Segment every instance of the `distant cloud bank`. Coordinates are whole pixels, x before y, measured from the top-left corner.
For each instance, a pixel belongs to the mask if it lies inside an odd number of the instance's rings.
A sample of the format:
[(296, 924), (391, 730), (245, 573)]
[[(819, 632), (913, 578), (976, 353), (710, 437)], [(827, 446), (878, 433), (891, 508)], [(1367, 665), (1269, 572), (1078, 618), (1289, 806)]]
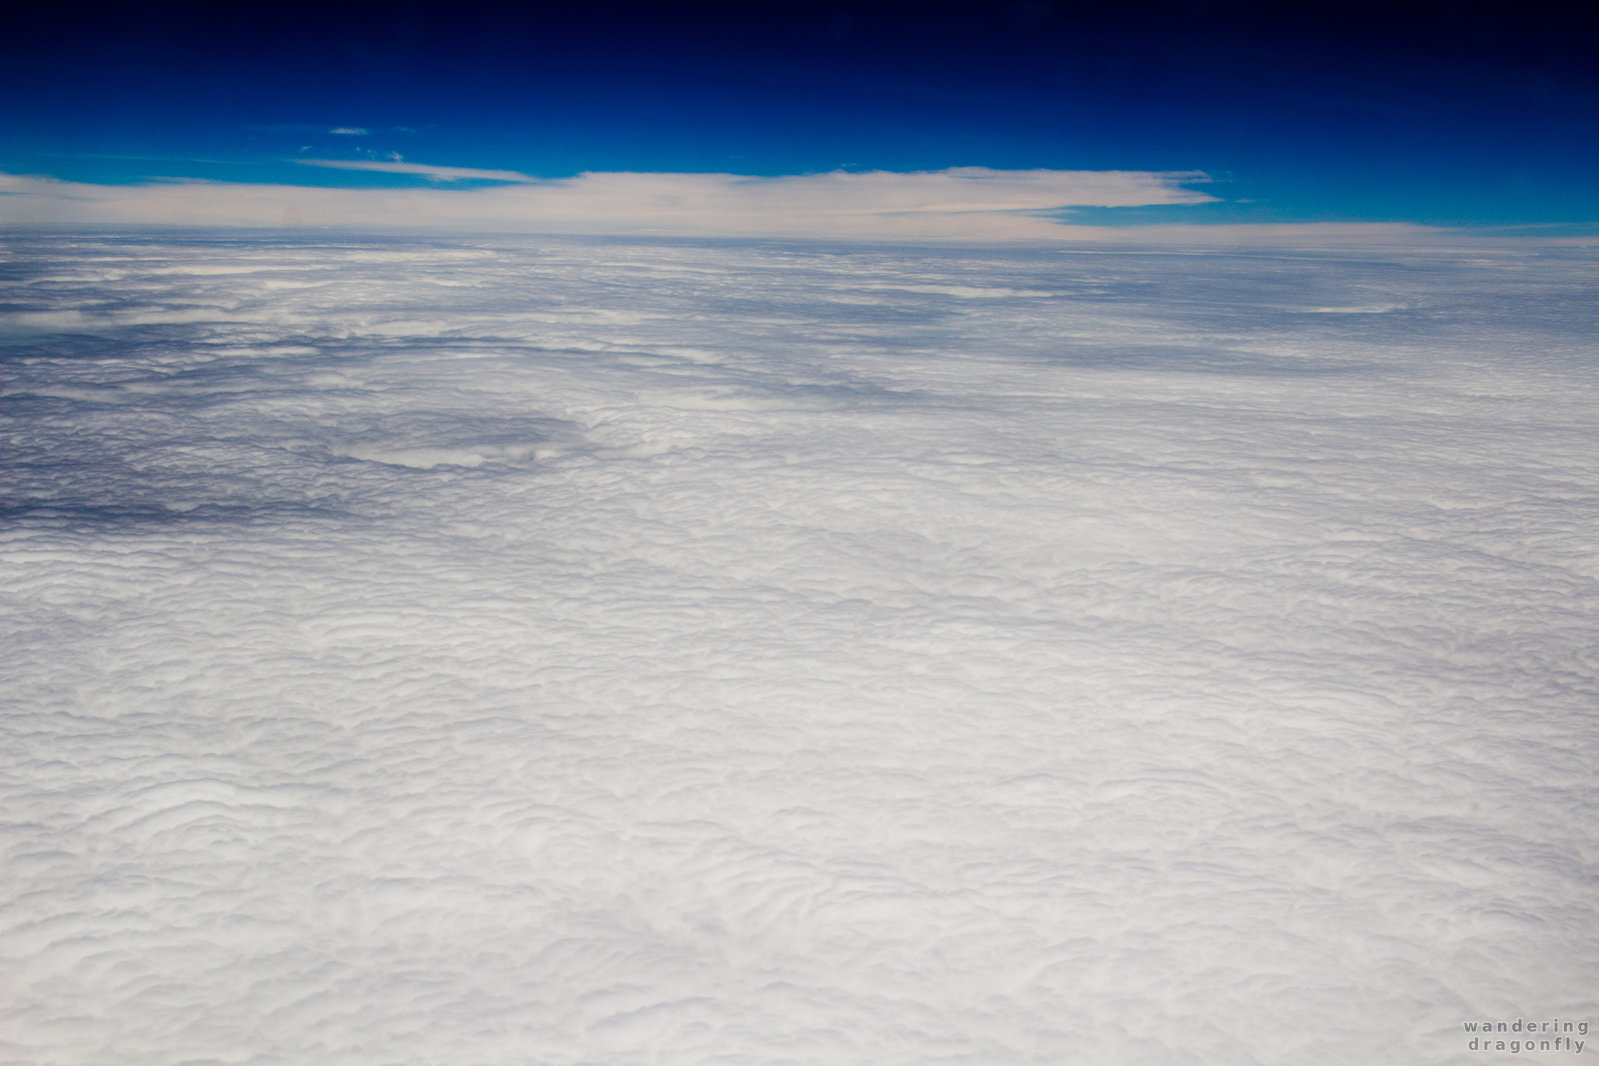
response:
[(0, 174), (4, 221), (12, 225), (159, 224), (222, 226), (350, 226), (655, 236), (746, 236), (961, 240), (1057, 239), (1086, 231), (1087, 227), (1068, 227), (1043, 213), (1065, 208), (1201, 204), (1216, 198), (1187, 186), (1209, 180), (1203, 172), (1010, 170), (964, 167), (928, 172), (835, 172), (770, 178), (708, 173), (586, 173), (566, 179), (541, 179), (512, 171), (436, 166), (405, 162), (300, 160), (310, 166), (422, 177), (431, 188), (322, 188), (297, 185), (172, 181), (135, 185), (101, 185), (39, 177)]

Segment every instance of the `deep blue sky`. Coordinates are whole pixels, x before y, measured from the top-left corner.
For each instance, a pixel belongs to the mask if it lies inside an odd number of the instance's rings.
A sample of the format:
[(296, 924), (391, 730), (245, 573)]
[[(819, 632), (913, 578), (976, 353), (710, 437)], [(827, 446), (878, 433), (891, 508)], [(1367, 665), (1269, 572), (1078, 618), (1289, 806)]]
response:
[(1207, 170), (1225, 205), (1144, 210), (1128, 218), (1379, 220), (1482, 224), (1599, 223), (1599, 40), (1592, 15), (1574, 19), (1545, 4), (1467, 3), (1409, 6), (1155, 2), (1085, 6), (1039, 0), (998, 0), (989, 4), (519, 5), (409, 3), (221, 5), (142, 3), (104, 11), (31, 5), (0, 43), (0, 170), (99, 181), (129, 181), (160, 176), (350, 184), (414, 179), (294, 166), (294, 157), (372, 158), (564, 176), (586, 170), (672, 170), (780, 174), (847, 168), (911, 170), (973, 165), (1006, 168)]

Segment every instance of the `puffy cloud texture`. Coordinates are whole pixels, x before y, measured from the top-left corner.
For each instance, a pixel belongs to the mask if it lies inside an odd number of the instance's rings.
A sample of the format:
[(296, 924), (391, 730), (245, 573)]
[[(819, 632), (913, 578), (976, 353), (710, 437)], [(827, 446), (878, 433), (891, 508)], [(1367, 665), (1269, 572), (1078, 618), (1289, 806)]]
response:
[(1599, 703), (1599, 448), (1592, 255), (1544, 250), (1319, 255), (1002, 252), (703, 242), (291, 240), (209, 237), (16, 238), (5, 259), (4, 715), (0, 911), (5, 1057), (15, 1063), (1217, 1063), (1473, 1063), (1462, 1021), (1599, 1015), (1599, 802), (1593, 787)]

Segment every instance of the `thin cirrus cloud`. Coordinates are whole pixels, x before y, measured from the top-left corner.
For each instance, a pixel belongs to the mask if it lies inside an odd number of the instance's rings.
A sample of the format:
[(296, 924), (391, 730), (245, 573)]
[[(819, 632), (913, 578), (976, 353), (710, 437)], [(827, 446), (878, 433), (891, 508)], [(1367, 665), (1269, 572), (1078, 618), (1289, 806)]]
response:
[(421, 177), (431, 184), (420, 188), (324, 188), (296, 185), (186, 181), (102, 186), (33, 176), (0, 175), (8, 220), (14, 224), (168, 224), (238, 226), (370, 226), (653, 236), (799, 236), (871, 239), (1054, 239), (1082, 232), (1041, 214), (1066, 208), (1201, 204), (1216, 198), (1187, 186), (1209, 180), (1203, 172), (1012, 170), (966, 167), (924, 172), (835, 172), (769, 177), (716, 173), (586, 173), (564, 179), (541, 179), (513, 171), (436, 166), (405, 162), (298, 160), (316, 167)]
[(483, 181), (532, 184), (540, 180), (517, 171), (443, 166), (404, 162), (398, 159), (392, 161), (340, 160), (306, 158), (294, 160), (298, 164), (329, 169), (373, 172), (419, 176), (434, 182)]

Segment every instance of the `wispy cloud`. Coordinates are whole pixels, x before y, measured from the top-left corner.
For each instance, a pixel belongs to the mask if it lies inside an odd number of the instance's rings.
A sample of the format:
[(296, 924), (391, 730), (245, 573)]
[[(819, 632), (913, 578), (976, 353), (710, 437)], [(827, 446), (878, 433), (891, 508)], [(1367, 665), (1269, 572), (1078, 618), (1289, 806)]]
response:
[[(1203, 204), (1216, 198), (1189, 186), (1208, 180), (1202, 172), (1003, 170), (969, 167), (926, 172), (839, 172), (771, 177), (708, 173), (587, 173), (565, 179), (541, 179), (518, 172), (388, 161), (320, 160), (298, 160), (311, 166), (421, 177), (433, 187), (340, 188), (191, 181), (112, 186), (0, 173), (0, 212), (10, 224), (160, 224), (226, 226), (299, 226), (657, 236), (805, 237), (898, 240), (1051, 240), (1082, 238), (1127, 239), (1127, 230), (1069, 225), (1046, 214), (1063, 208)], [(1139, 233), (1190, 231), (1214, 241), (1230, 226), (1140, 228)], [(1332, 231), (1295, 227), (1296, 234)]]
[(369, 132), (366, 128), (358, 127), (345, 127), (341, 126), (328, 130), (329, 134), (344, 136), (367, 136)]
[(305, 165), (332, 169), (413, 175), (420, 176), (434, 182), (485, 181), (524, 183), (535, 183), (539, 179), (514, 171), (440, 166), (403, 162), (396, 153), (391, 153), (391, 161), (308, 159), (294, 160)]

